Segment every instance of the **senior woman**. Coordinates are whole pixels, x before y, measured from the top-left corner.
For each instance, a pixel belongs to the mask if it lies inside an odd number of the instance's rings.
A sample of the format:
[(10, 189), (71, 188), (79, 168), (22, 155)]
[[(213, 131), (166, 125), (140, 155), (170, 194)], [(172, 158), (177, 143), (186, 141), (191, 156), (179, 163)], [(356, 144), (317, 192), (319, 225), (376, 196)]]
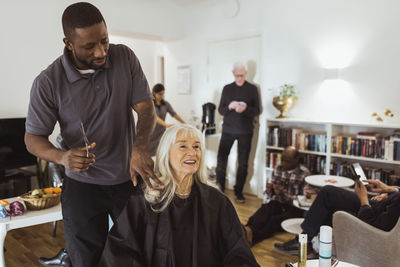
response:
[(164, 184), (164, 189), (137, 189), (128, 201), (124, 209), (110, 232), (104, 249), (100, 266), (124, 266), (181, 267), (195, 266), (199, 267), (214, 266), (259, 266), (256, 261), (244, 237), (240, 222), (234, 208), (228, 198), (216, 189), (206, 184), (206, 168), (204, 162), (204, 144), (201, 132), (190, 125), (181, 124), (169, 127), (162, 137), (157, 152), (155, 167), (155, 173)]

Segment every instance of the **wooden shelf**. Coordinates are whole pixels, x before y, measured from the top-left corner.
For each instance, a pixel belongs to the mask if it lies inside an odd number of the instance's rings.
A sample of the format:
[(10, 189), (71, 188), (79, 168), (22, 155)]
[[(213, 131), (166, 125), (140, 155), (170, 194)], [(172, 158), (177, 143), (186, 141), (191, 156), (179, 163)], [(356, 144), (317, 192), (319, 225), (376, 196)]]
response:
[[(309, 154), (324, 156), (328, 155), (326, 154), (328, 153), (323, 152), (319, 152), (306, 150), (299, 150), (300, 153)], [(269, 146), (265, 147), (268, 149), (274, 150), (278, 150), (283, 151), (284, 149), (283, 147)]]
[(344, 122), (322, 121), (311, 121), (306, 119), (296, 118), (281, 119), (277, 119), (273, 118), (275, 119), (267, 119), (267, 122), (274, 122), (278, 124), (286, 124), (284, 123), (291, 124), (298, 124), (299, 126), (304, 125), (327, 125), (340, 126), (361, 127), (374, 128), (395, 129), (400, 129), (400, 127), (398, 124), (384, 123), (356, 123)]
[(266, 146), (267, 149), (278, 150), (282, 151), (285, 149), (283, 147), (271, 146)]
[(350, 155), (346, 155), (335, 153), (331, 153), (331, 157), (348, 159), (364, 161), (373, 162), (379, 163), (388, 164), (400, 165), (400, 161), (392, 161), (388, 160), (380, 159), (365, 157), (356, 156)]

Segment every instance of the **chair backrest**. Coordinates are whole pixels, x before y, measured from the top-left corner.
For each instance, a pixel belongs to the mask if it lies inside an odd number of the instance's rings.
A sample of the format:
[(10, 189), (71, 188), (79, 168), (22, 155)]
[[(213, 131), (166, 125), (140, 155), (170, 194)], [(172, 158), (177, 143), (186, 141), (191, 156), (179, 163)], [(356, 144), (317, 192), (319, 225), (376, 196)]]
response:
[(333, 231), (335, 245), (338, 259), (347, 262), (364, 267), (388, 267), (399, 266), (400, 260), (400, 244), (399, 240), (400, 236), (400, 221), (399, 219), (392, 230), (388, 232), (378, 229), (362, 221), (356, 217), (347, 213), (341, 211), (334, 214), (333, 225)]
[(390, 231), (391, 233), (399, 236), (400, 234), (400, 218), (399, 218), (396, 224), (392, 230)]

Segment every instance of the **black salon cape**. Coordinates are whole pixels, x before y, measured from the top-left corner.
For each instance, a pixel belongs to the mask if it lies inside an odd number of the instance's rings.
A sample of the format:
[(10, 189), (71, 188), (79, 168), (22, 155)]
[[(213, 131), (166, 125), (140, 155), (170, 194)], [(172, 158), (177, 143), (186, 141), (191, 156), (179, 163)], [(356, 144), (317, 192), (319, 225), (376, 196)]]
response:
[[(162, 213), (153, 212), (140, 190), (136, 190), (129, 200), (109, 233), (99, 266), (117, 267), (175, 267), (174, 255), (180, 251), (173, 251), (173, 245), (170, 214), (167, 207)], [(210, 267), (259, 266), (256, 261), (244, 237), (240, 222), (233, 206), (228, 198), (216, 189), (204, 184), (195, 182), (193, 186), (192, 194), (193, 202), (193, 238), (192, 267)]]

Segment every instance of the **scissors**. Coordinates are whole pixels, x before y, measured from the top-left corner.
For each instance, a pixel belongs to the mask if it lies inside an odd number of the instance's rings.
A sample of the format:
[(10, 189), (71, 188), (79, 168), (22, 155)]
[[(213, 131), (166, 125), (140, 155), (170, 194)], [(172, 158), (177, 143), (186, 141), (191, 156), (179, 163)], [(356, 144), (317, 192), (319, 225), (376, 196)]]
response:
[(89, 158), (89, 149), (90, 143), (85, 132), (85, 130), (82, 122), (81, 121), (80, 128), (81, 132), (83, 136), (84, 144), (85, 142), (86, 152), (86, 157)]

